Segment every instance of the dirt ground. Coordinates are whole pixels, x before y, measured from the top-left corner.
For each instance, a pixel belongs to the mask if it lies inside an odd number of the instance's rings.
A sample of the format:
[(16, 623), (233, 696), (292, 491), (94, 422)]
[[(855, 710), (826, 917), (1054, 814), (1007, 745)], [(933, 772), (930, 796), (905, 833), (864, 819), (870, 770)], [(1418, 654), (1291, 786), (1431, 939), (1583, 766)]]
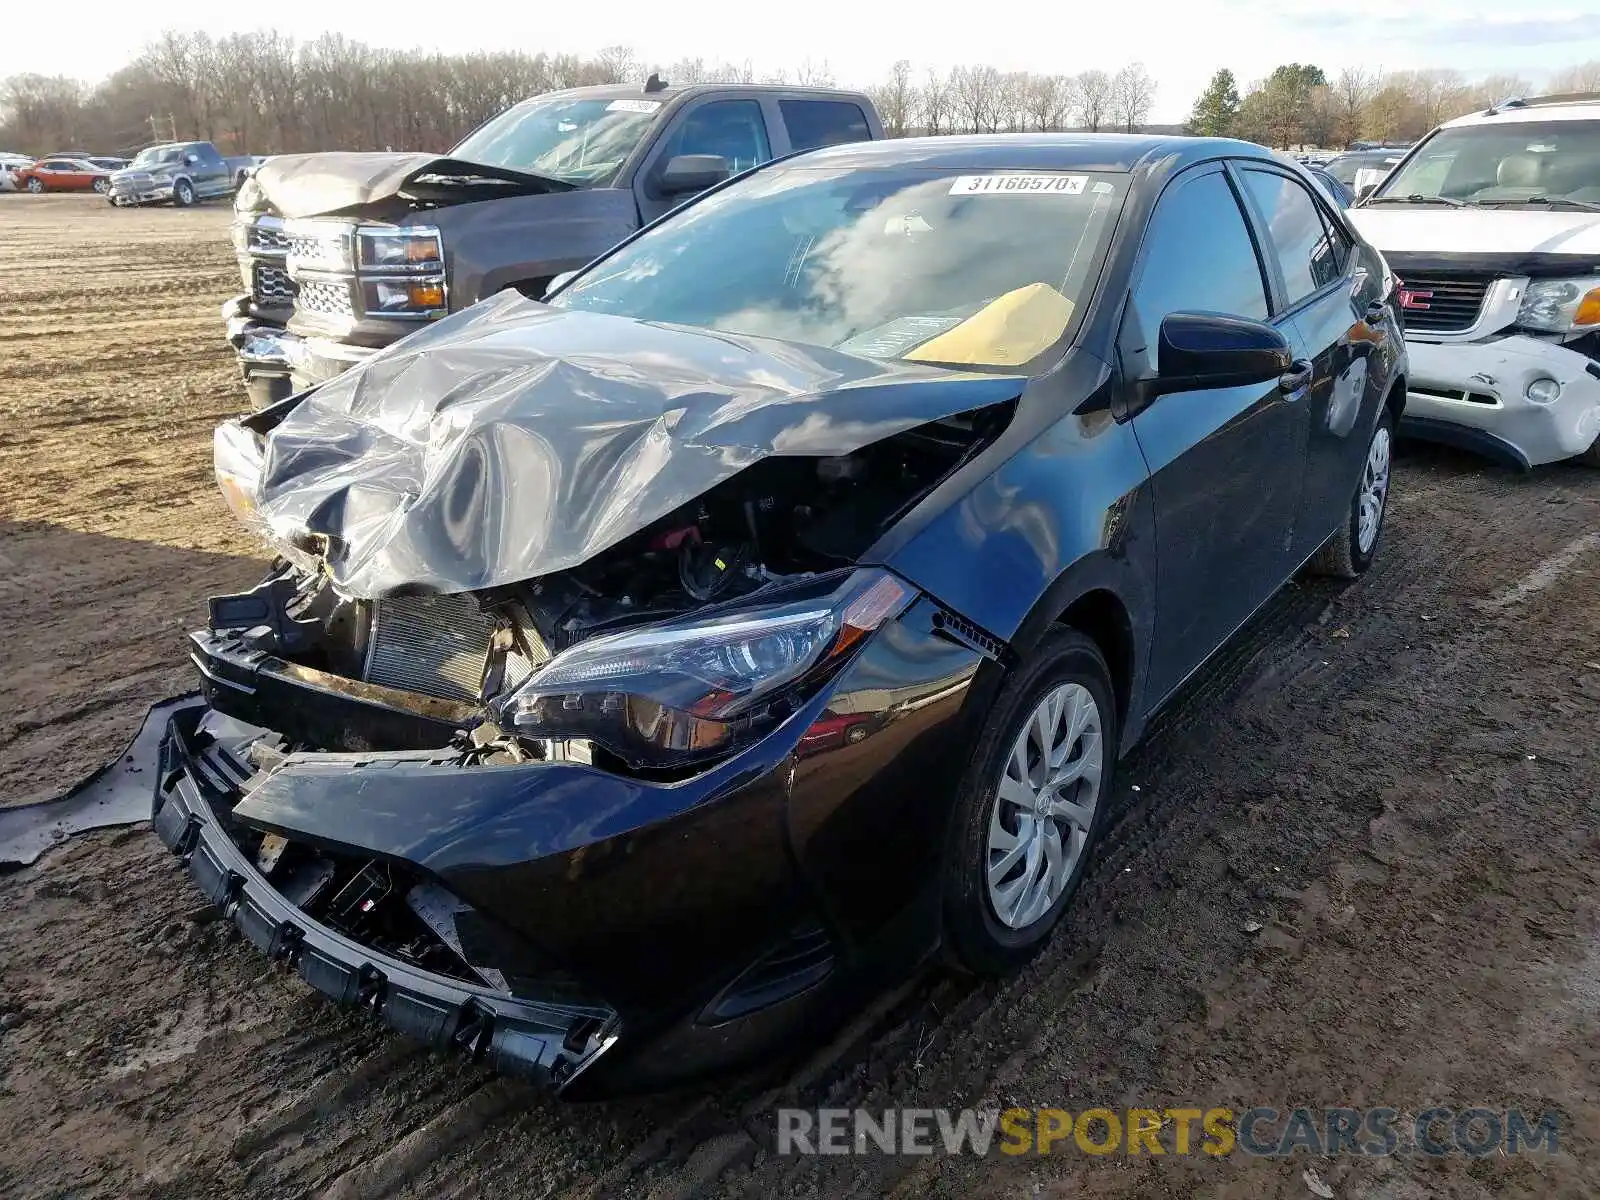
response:
[[(0, 1192), (17, 1197), (342, 1196), (833, 1197), (837, 1196), (1580, 1197), (1600, 1190), (1600, 473), (1558, 467), (1523, 476), (1425, 447), (1402, 457), (1381, 563), (1354, 588), (1293, 584), (1167, 716), (1121, 773), (1119, 818), (1073, 915), (1035, 965), (1008, 983), (982, 986), (931, 971), (878, 1003), (835, 1041), (749, 1075), (621, 1104), (572, 1106), (423, 1050), (328, 1005), (211, 921), (180, 869), (144, 827), (85, 835), (0, 880)], [(89, 198), (1, 196), (0, 208), (0, 805), (40, 799), (119, 751), (151, 702), (190, 686), (177, 638), (210, 593), (252, 581), (259, 553), (234, 530), (209, 478), (210, 428), (242, 403), (216, 311), (236, 281), (225, 239), (226, 210), (119, 212)], [(1561, 1113), (1556, 1155), (1294, 1158), (1090, 1155), (797, 1158), (774, 1154), (775, 1107), (1006, 1106), (1389, 1106), (1412, 1116), (1433, 1104)]]

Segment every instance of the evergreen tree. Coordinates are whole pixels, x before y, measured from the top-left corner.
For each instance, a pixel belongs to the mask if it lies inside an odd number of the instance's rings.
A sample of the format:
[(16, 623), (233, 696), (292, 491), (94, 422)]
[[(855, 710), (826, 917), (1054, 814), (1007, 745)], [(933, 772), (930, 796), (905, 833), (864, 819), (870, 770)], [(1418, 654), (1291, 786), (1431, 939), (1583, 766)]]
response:
[(1206, 89), (1197, 100), (1188, 123), (1189, 131), (1197, 136), (1229, 136), (1233, 131), (1234, 123), (1240, 107), (1240, 98), (1233, 73), (1224, 67), (1215, 73)]

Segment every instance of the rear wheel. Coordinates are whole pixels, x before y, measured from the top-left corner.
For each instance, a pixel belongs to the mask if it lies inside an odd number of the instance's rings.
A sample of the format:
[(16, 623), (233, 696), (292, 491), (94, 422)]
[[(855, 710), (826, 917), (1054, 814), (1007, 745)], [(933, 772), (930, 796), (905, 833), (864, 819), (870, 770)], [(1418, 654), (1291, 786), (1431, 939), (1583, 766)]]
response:
[(27, 182), (27, 189), (30, 193), (37, 194), (42, 194), (45, 190), (45, 186), (42, 180), (35, 178), (30, 178)]
[(103, 178), (96, 178), (92, 184), (93, 190), (97, 193), (104, 195), (109, 193), (110, 188), (109, 181)]
[(1117, 717), (1109, 672), (1096, 644), (1079, 632), (1062, 629), (1047, 634), (1031, 659), (1008, 679), (990, 712), (960, 786), (943, 871), (944, 914), (947, 952), (957, 965), (979, 975), (999, 975), (1026, 962), (1039, 950), (1067, 907), (1095, 850), (1107, 808), (1118, 747)]
[(1365, 573), (1374, 559), (1387, 510), (1393, 437), (1391, 415), (1386, 406), (1373, 432), (1359, 482), (1344, 523), (1310, 563), (1310, 570), (1316, 574), (1346, 579), (1354, 579)]

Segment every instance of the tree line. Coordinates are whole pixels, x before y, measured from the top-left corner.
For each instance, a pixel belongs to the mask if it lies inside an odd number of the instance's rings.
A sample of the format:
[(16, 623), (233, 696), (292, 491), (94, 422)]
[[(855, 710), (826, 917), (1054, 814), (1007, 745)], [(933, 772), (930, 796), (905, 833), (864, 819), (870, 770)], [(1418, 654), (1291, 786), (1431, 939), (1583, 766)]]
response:
[(1591, 61), (1555, 73), (1544, 87), (1535, 89), (1528, 80), (1512, 75), (1494, 75), (1473, 79), (1452, 68), (1383, 73), (1351, 67), (1330, 78), (1314, 64), (1286, 63), (1241, 91), (1231, 70), (1219, 69), (1195, 104), (1187, 128), (1201, 135), (1238, 137), (1272, 147), (1311, 146), (1342, 149), (1357, 140), (1411, 143), (1444, 121), (1483, 109), (1506, 98), (1544, 93), (1600, 93), (1600, 61)]
[[(304, 42), (271, 30), (222, 36), (171, 30), (152, 42), (129, 64), (94, 86), (70, 77), (22, 73), (0, 80), (0, 149), (37, 154), (71, 148), (101, 153), (128, 152), (157, 140), (210, 139), (226, 153), (274, 154), (328, 149), (445, 151), (472, 129), (518, 100), (554, 89), (642, 79), (653, 69), (672, 82), (754, 82), (832, 85), (828, 65), (805, 62), (791, 71), (759, 75), (751, 64), (688, 59), (666, 64), (641, 62), (627, 46), (610, 47), (593, 56), (505, 51), (451, 55), (382, 49), (332, 33)], [(1148, 120), (1157, 85), (1142, 65), (1071, 75), (1008, 74), (986, 65), (917, 73), (903, 60), (871, 92), (890, 134), (1137, 128)]]

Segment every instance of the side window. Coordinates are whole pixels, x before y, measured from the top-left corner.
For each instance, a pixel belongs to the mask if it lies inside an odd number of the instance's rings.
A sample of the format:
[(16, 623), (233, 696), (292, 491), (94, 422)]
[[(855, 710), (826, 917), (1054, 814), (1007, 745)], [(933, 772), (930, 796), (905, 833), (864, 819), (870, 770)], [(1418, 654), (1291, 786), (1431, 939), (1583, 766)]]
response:
[(1133, 295), (1131, 315), (1135, 316), (1147, 361), (1143, 366), (1154, 372), (1158, 330), (1164, 317), (1178, 311), (1207, 311), (1258, 319), (1268, 317), (1267, 299), (1259, 262), (1239, 204), (1225, 176), (1214, 171), (1170, 188), (1159, 201), (1144, 238), (1141, 274)]
[(806, 150), (837, 144), (871, 140), (871, 131), (866, 118), (858, 105), (844, 101), (798, 100), (785, 99), (779, 101), (780, 113), (789, 133), (792, 148), (797, 151)]
[(1342, 259), (1336, 259), (1330, 248), (1327, 229), (1314, 199), (1301, 183), (1287, 176), (1248, 168), (1243, 173), (1245, 185), (1266, 221), (1269, 237), (1277, 252), (1287, 288), (1286, 302), (1292, 306), (1337, 279), (1342, 269)]
[(752, 100), (727, 100), (701, 105), (690, 112), (671, 136), (664, 157), (668, 159), (680, 155), (718, 155), (726, 159), (732, 172), (737, 173), (769, 160), (772, 156), (759, 102)]

